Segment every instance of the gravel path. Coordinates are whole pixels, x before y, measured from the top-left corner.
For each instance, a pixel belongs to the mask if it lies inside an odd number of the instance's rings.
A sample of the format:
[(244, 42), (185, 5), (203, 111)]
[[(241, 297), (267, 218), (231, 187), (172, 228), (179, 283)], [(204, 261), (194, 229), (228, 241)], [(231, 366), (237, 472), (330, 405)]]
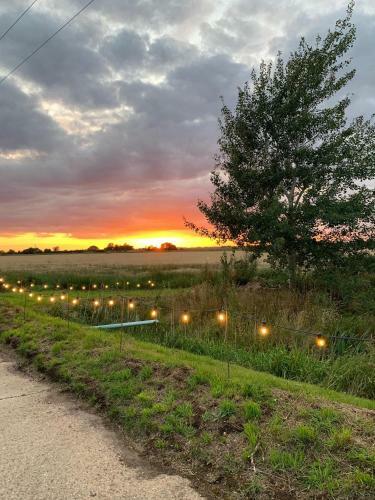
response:
[(65, 500), (96, 499), (179, 500), (197, 500), (203, 497), (194, 491), (187, 480), (180, 477), (160, 474), (151, 469), (134, 451), (126, 449), (119, 442), (114, 433), (105, 427), (100, 417), (81, 408), (78, 403), (60, 393), (57, 388), (34, 380), (15, 371), (12, 364), (0, 357), (0, 498), (6, 500)]

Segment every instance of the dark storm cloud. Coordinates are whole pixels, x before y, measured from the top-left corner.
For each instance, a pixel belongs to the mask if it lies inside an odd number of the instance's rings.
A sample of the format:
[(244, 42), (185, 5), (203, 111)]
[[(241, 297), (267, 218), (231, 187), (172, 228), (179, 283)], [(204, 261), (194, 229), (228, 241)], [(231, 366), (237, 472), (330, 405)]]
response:
[[(271, 60), (280, 48), (286, 54), (296, 46), (300, 34), (313, 39), (316, 33), (324, 33), (345, 10), (347, 0), (315, 0), (223, 0), (219, 3), (208, 0), (106, 0), (98, 1), (0, 88), (0, 114), (2, 124), (0, 134), (0, 226), (3, 231), (55, 231), (89, 234), (94, 223), (97, 232), (125, 231), (139, 223), (143, 229), (156, 228), (159, 220), (171, 218), (168, 227), (179, 227), (183, 212), (188, 216), (198, 196), (205, 196), (208, 190), (208, 174), (212, 167), (218, 133), (217, 118), (221, 108), (220, 95), (230, 107), (234, 105), (238, 86), (248, 79), (251, 68), (263, 58)], [(84, 4), (84, 0), (56, 0), (52, 2), (38, 2), (32, 10), (0, 44), (0, 65), (2, 75), (18, 62)], [(354, 93), (352, 115), (375, 110), (373, 91), (375, 80), (372, 50), (375, 24), (375, 10), (371, 1), (364, 0), (358, 5), (354, 19), (358, 26), (358, 41), (352, 53), (358, 74), (348, 90)], [(25, 7), (25, 1), (0, 4), (0, 32), (8, 26)]]

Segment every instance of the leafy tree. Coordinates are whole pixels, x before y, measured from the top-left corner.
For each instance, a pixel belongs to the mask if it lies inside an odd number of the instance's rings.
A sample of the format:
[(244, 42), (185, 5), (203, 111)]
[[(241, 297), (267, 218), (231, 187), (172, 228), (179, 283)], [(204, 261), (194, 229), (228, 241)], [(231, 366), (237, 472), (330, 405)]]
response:
[(41, 249), (34, 247), (30, 247), (30, 248), (23, 249), (21, 253), (24, 254), (39, 254), (43, 253)]
[(239, 89), (237, 106), (233, 112), (224, 104), (219, 122), (221, 133), (215, 169), (210, 176), (215, 189), (208, 204), (199, 200), (198, 207), (214, 229), (200, 228), (187, 221), (188, 226), (221, 242), (230, 240), (252, 252), (255, 258), (265, 252), (273, 265), (288, 268), (292, 278), (300, 267), (337, 263), (345, 256), (355, 254), (374, 246), (374, 192), (368, 181), (374, 178), (375, 158), (375, 129), (372, 119), (366, 120), (361, 116), (348, 123), (346, 112), (351, 100), (342, 91), (355, 74), (346, 55), (356, 39), (356, 30), (351, 21), (354, 2), (350, 2), (345, 18), (337, 21), (334, 29), (329, 31), (323, 40), (319, 35), (313, 44), (301, 39), (297, 50), (292, 53), (285, 63), (280, 52), (274, 64), (262, 62), (258, 72), (252, 71), (251, 82)]
[(177, 249), (176, 245), (173, 244), (169, 242), (165, 242), (160, 245), (160, 250), (165, 251), (176, 251)]

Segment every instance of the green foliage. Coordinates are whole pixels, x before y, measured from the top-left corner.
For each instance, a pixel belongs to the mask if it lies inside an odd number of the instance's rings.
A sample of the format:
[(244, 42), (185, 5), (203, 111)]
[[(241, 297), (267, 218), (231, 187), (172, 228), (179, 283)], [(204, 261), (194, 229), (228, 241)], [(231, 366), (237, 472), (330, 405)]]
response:
[(305, 456), (303, 452), (299, 450), (294, 452), (292, 452), (276, 449), (272, 449), (269, 454), (269, 458), (272, 468), (277, 471), (286, 471), (291, 470), (296, 471), (300, 469), (304, 462)]
[(300, 425), (293, 430), (292, 434), (295, 440), (305, 445), (313, 443), (316, 443), (317, 439), (317, 434), (316, 429), (312, 428), (314, 427), (304, 425)]
[(310, 410), (306, 412), (312, 426), (314, 426), (318, 432), (331, 433), (335, 428), (342, 420), (342, 415), (338, 412), (330, 408), (322, 408), (314, 410)]
[(246, 422), (243, 427), (244, 432), (248, 442), (248, 447), (247, 449), (252, 452), (254, 451), (259, 439), (259, 427), (253, 422)]
[(153, 373), (153, 369), (150, 366), (146, 365), (140, 370), (139, 375), (140, 379), (145, 381), (151, 378)]
[(374, 475), (356, 468), (356, 470), (348, 477), (347, 484), (350, 490), (353, 487), (360, 486), (363, 491), (363, 487), (370, 490), (375, 491), (375, 477)]
[(331, 459), (322, 460), (316, 461), (309, 467), (308, 473), (306, 479), (306, 484), (311, 487), (318, 490), (327, 490), (331, 491), (335, 489), (337, 485), (335, 481), (336, 471), (334, 463)]
[(233, 401), (229, 400), (222, 400), (220, 404), (218, 410), (218, 414), (220, 418), (228, 418), (231, 416), (236, 414), (237, 409), (236, 405)]
[(193, 224), (187, 225), (195, 230), (218, 240), (235, 242), (256, 256), (267, 253), (271, 263), (288, 269), (290, 278), (294, 279), (297, 267), (328, 266), (339, 263), (345, 255), (358, 253), (365, 248), (373, 247), (372, 235), (374, 230), (374, 192), (364, 181), (374, 179), (375, 125), (361, 117), (355, 119), (348, 126), (346, 116), (350, 98), (341, 94), (355, 74), (347, 54), (354, 44), (357, 32), (351, 22), (354, 3), (350, 3), (346, 17), (336, 22), (336, 26), (323, 37), (318, 36), (312, 45), (303, 38), (286, 63), (279, 53), (275, 64), (262, 62), (258, 73), (253, 69), (250, 82), (239, 89), (237, 104), (233, 112), (224, 104), (220, 121), (221, 134), (216, 167), (210, 178), (215, 188), (210, 205), (200, 200), (197, 205), (214, 230), (200, 229)]
[(146, 407), (150, 407), (153, 405), (156, 396), (155, 393), (149, 390), (145, 390), (143, 391), (138, 393), (136, 397), (136, 399), (140, 402), (142, 406)]
[(247, 421), (255, 420), (261, 417), (261, 409), (258, 403), (251, 401), (249, 401), (244, 403), (243, 409), (246, 422)]
[(375, 470), (375, 453), (367, 449), (363, 448), (355, 448), (349, 450), (347, 454), (348, 458), (354, 463), (362, 466), (366, 466), (374, 470)]
[(347, 448), (351, 445), (352, 439), (352, 433), (351, 429), (347, 428), (341, 428), (343, 429), (336, 430), (333, 432), (330, 438), (327, 443), (330, 448), (336, 449)]

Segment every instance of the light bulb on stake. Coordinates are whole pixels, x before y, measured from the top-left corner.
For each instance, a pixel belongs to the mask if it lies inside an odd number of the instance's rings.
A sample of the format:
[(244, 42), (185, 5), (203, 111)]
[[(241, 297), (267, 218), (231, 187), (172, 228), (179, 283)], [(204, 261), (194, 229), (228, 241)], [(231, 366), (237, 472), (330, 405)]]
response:
[(260, 325), (259, 328), (259, 332), (261, 336), (266, 337), (270, 332), (270, 328), (268, 326), (266, 321), (264, 320), (263, 320)]
[(95, 307), (99, 307), (100, 305), (100, 301), (96, 299), (96, 300), (93, 301), (93, 306)]
[(131, 298), (128, 302), (128, 308), (129, 310), (133, 310), (135, 308), (135, 304), (133, 300)]
[(156, 319), (158, 316), (158, 310), (155, 306), (151, 311), (150, 316), (151, 314), (151, 318)]
[(79, 301), (79, 300), (78, 298), (74, 298), (72, 301), (72, 305), (74, 306), (78, 305)]
[(181, 322), (184, 324), (188, 324), (190, 321), (190, 316), (188, 312), (186, 311), (185, 310), (181, 316)]
[(315, 343), (318, 348), (325, 348), (327, 345), (327, 340), (320, 334), (318, 334), (315, 339)]
[(66, 295), (65, 294), (61, 294), (60, 298), (62, 302), (63, 301), (66, 299)]
[(227, 313), (224, 311), (222, 310), (217, 313), (217, 319), (220, 324), (225, 324), (227, 321)]
[(111, 299), (108, 301), (108, 305), (111, 307), (113, 307), (115, 305), (115, 301), (112, 299)]

